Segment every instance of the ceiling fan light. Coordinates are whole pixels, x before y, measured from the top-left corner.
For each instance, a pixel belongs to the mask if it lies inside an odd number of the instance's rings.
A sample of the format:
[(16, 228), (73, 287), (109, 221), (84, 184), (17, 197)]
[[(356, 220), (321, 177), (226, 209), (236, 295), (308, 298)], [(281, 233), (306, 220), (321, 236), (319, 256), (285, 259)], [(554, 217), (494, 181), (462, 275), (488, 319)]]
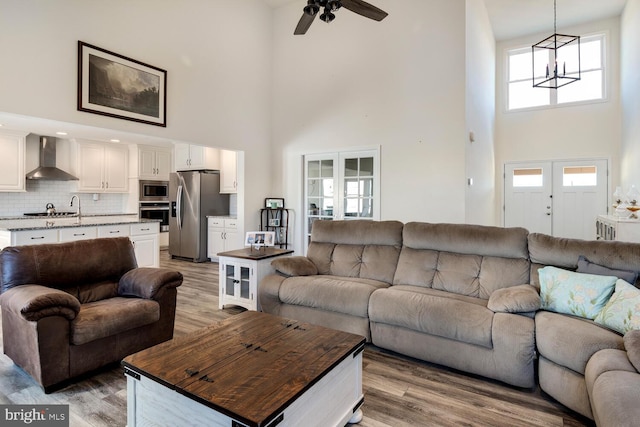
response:
[(319, 12), (320, 8), (317, 4), (315, 4), (314, 0), (309, 0), (307, 6), (305, 6), (303, 10), (305, 14), (306, 14), (310, 16), (314, 16)]
[(335, 15), (332, 13), (327, 9), (326, 8), (324, 12), (320, 17), (320, 19), (325, 22), (328, 23), (332, 22), (335, 19)]
[(329, 0), (327, 4), (327, 8), (332, 12), (334, 12), (341, 8), (342, 6), (341, 2), (338, 0)]

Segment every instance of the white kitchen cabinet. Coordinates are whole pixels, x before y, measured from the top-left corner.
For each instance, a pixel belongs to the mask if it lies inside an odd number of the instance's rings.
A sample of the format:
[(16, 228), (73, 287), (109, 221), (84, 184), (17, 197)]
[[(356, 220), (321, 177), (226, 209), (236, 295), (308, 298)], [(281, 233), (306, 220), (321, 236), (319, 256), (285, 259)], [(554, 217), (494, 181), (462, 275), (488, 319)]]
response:
[(148, 223), (132, 224), (130, 230), (130, 235), (129, 237), (134, 246), (138, 267), (159, 267), (159, 222), (154, 222), (152, 223)]
[(168, 181), (171, 167), (171, 154), (170, 150), (159, 147), (145, 146), (140, 146), (138, 151), (139, 167), (138, 173), (139, 179)]
[(54, 243), (58, 242), (58, 229), (39, 229), (37, 230), (27, 230), (10, 233), (9, 242), (8, 246), (15, 246), (39, 244)]
[(245, 246), (239, 242), (237, 228), (237, 219), (217, 217), (209, 217), (208, 223), (207, 256), (214, 262), (218, 260), (217, 253), (237, 249)]
[(175, 144), (174, 150), (175, 171), (210, 169), (218, 170), (220, 167), (219, 150), (215, 148), (188, 144)]
[(3, 153), (0, 157), (0, 192), (8, 192), (25, 191), (25, 160), (26, 134), (21, 132), (0, 131), (0, 153)]
[(237, 154), (235, 151), (225, 150), (221, 150), (220, 153), (221, 172), (220, 189), (220, 193), (237, 193)]
[[(8, 246), (14, 246), (66, 242), (97, 238), (124, 237), (129, 237), (133, 244), (137, 262), (139, 267), (159, 267), (159, 222), (132, 223), (128, 222), (91, 226), (74, 226), (75, 224), (67, 223), (68, 219), (61, 220), (51, 220), (51, 223), (58, 226), (53, 228), (45, 227), (43, 222), (42, 228), (26, 230), (0, 230), (0, 250)], [(83, 217), (82, 221), (95, 221), (94, 217)], [(61, 221), (68, 226), (59, 227)]]
[(77, 184), (77, 192), (102, 193), (127, 193), (129, 190), (128, 167), (129, 151), (126, 145), (111, 144), (95, 142), (78, 141), (76, 160), (77, 164), (76, 171), (79, 180)]
[(114, 225), (99, 226), (97, 230), (98, 238), (121, 237), (126, 237), (130, 235), (130, 224), (117, 224)]
[(82, 240), (93, 239), (97, 238), (97, 227), (74, 227), (72, 228), (65, 228), (59, 229), (59, 242), (65, 242)]

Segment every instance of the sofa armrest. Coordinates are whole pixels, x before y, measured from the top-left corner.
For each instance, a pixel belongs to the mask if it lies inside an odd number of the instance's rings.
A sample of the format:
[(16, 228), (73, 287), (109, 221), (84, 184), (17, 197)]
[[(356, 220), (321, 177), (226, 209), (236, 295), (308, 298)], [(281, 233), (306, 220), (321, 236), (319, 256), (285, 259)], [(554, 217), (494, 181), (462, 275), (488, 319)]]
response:
[(513, 313), (527, 313), (534, 312), (540, 309), (541, 303), (539, 294), (535, 287), (527, 284), (498, 289), (492, 293), (489, 299), (487, 307), (494, 312)]
[(623, 337), (625, 349), (629, 360), (636, 370), (640, 373), (640, 330), (630, 330)]
[(29, 321), (37, 321), (45, 317), (54, 316), (62, 316), (69, 320), (73, 320), (79, 312), (81, 304), (77, 298), (64, 291), (39, 285), (20, 285), (5, 291), (0, 297), (1, 305), (3, 311), (12, 312), (20, 315), (25, 319)]
[(130, 296), (148, 299), (158, 300), (163, 294), (165, 289), (175, 288), (181, 285), (183, 281), (183, 275), (179, 272), (173, 270), (162, 268), (150, 268), (143, 267), (130, 270), (120, 278), (118, 286), (118, 296)]
[(316, 275), (318, 274), (318, 270), (316, 266), (309, 258), (302, 256), (291, 256), (289, 257), (280, 257), (274, 260), (271, 264), (277, 272), (285, 276), (305, 276)]

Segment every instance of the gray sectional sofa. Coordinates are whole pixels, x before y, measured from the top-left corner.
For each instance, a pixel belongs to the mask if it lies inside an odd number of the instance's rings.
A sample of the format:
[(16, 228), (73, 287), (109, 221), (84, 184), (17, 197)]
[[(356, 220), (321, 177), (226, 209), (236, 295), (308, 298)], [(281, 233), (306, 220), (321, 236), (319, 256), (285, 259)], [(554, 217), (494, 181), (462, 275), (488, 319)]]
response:
[(640, 244), (562, 239), (539, 234), (530, 234), (524, 229), (458, 224), (401, 223), (397, 221), (356, 221), (318, 221), (314, 223), (307, 255), (276, 259), (273, 263), (277, 273), (265, 277), (259, 286), (259, 300), (262, 311), (363, 335), (375, 345), (413, 357), (502, 381), (515, 386), (529, 388), (539, 384), (544, 391), (568, 407), (596, 421), (601, 426), (633, 425), (624, 422), (640, 419), (640, 404), (626, 408), (621, 417), (615, 409), (620, 392), (612, 386), (622, 375), (636, 398), (640, 392), (640, 375), (632, 362), (635, 354), (640, 366), (640, 333), (633, 349), (625, 347), (626, 338), (589, 320), (542, 310), (539, 289), (538, 269), (545, 266), (555, 266), (568, 270), (576, 270), (579, 256), (584, 256), (594, 263), (616, 269), (638, 272), (640, 268)]

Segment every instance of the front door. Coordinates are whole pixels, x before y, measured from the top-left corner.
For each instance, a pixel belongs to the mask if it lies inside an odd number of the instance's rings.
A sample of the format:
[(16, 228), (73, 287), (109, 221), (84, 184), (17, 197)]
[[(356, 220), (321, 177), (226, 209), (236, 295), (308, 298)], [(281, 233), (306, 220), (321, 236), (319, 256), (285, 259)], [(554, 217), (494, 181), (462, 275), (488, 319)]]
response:
[(523, 227), (530, 231), (552, 235), (552, 173), (551, 162), (532, 163), (513, 163), (505, 165), (505, 227)]
[(598, 215), (607, 213), (608, 181), (608, 161), (604, 159), (588, 160), (510, 163), (505, 165), (504, 223), (506, 227), (520, 226), (532, 231), (560, 237), (584, 239), (591, 240), (596, 238), (595, 222)]
[(592, 240), (596, 238), (595, 222), (598, 215), (607, 213), (607, 204), (608, 169), (606, 160), (587, 160), (581, 161), (553, 162), (553, 193), (554, 197), (553, 224), (554, 235), (562, 237)]

